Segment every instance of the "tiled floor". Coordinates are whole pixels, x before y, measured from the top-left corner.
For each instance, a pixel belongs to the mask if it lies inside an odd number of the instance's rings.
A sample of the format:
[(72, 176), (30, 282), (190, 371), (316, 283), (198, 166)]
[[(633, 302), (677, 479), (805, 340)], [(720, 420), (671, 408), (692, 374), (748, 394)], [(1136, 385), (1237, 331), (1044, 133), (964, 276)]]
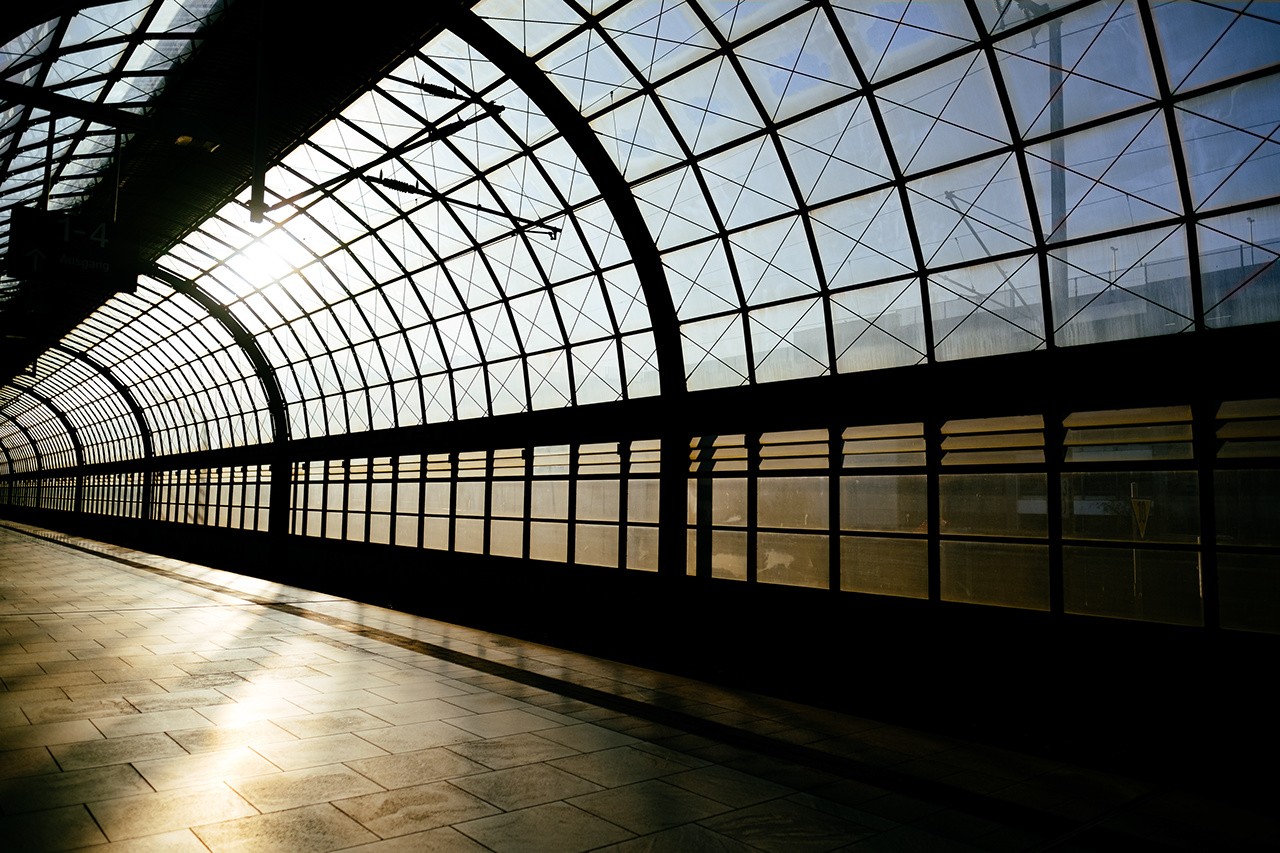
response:
[(6, 523), (0, 536), (0, 849), (27, 852), (78, 849), (109, 851), (378, 851), (927, 851), (1240, 850), (1272, 848), (1280, 839), (1275, 821), (1193, 794), (682, 679), (238, 575)]

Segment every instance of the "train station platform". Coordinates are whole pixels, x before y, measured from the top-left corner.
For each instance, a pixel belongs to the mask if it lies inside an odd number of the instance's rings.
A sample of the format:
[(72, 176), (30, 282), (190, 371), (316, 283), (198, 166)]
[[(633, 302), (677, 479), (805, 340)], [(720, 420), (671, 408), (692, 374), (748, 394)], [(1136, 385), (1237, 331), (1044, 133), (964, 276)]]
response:
[(665, 674), (284, 585), (5, 521), (0, 535), (0, 845), (18, 852), (93, 850), (106, 853), (264, 851), (550, 851), (1031, 851), (1272, 850), (1280, 841), (1278, 823), (1254, 810), (1159, 780), (1127, 777)]

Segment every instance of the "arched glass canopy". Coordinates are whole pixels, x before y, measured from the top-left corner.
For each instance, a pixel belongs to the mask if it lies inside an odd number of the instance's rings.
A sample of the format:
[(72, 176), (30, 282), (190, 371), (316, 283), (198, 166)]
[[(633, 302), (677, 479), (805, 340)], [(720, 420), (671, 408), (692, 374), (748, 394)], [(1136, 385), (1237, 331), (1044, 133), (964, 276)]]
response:
[[(115, 297), (9, 385), (3, 415), (7, 470), (29, 471), (39, 430), (68, 430), (88, 465), (375, 433), (614, 404), (677, 418), (684, 401), (735, 387), (769, 394), (780, 385), (1045, 351), (1074, 352), (1113, 342), (1213, 336), (1280, 320), (1280, 63), (1280, 14), (1272, 4), (1102, 0), (1098, 2), (714, 2), (710, 0), (484, 0), (429, 23), (440, 25), (324, 125), (265, 169), (265, 214), (254, 222), (251, 187), (186, 233), (132, 293)], [(1015, 428), (937, 415), (864, 433), (778, 436), (742, 426), (745, 436), (691, 436), (693, 469), (710, 459), (782, 457), (807, 441), (834, 472), (854, 441), (918, 443), (918, 490), (936, 518), (943, 440), (978, 447)], [(342, 463), (283, 454), (297, 482), (377, 482), (380, 453), (373, 443)], [(1071, 413), (1014, 413), (1040, 448), (1064, 440)], [(1017, 484), (1041, 508), (1066, 478), (1057, 459), (1040, 479)], [(839, 564), (840, 499), (820, 497), (833, 545), (816, 560)], [(461, 514), (465, 460), (450, 457), (454, 484), (440, 514)], [(1169, 431), (1192, 430), (1189, 408), (1142, 414)], [(566, 440), (565, 470), (592, 454), (626, 453)], [(689, 529), (705, 527), (696, 486), (689, 486)], [(66, 442), (41, 453), (46, 468), (70, 464)], [(266, 457), (252, 459), (259, 469), (219, 474), (267, 483)], [(517, 459), (560, 453), (510, 438)], [(500, 444), (487, 437), (487, 476), (498, 477)], [(1, 143), (37, 162), (39, 142)], [(768, 488), (742, 486), (743, 515)], [(911, 559), (946, 562), (948, 547), (925, 549)], [(1105, 430), (1111, 416), (1082, 412), (1087, 429)], [(150, 35), (123, 40), (129, 50), (158, 49)], [(425, 492), (432, 459), (412, 460)], [(322, 512), (297, 490), (292, 510)], [(893, 534), (957, 535), (920, 525)], [(490, 549), (499, 521), (473, 540)], [(536, 557), (517, 535), (511, 554)], [(1041, 537), (1069, 537), (1054, 520)], [(740, 550), (764, 554), (765, 538)]]
[[(1275, 320), (1275, 289), (1254, 274), (1277, 257), (1275, 132), (1280, 116), (1270, 50), (1278, 25), (1267, 4), (1132, 3), (571, 3), (479, 2), (474, 20), (431, 39), (267, 173), (268, 221), (250, 224), (247, 193), (190, 234), (161, 264), (225, 305), (262, 350), (280, 384), (292, 437), (336, 434), (643, 397), (660, 392), (658, 340), (678, 340), (679, 363), (661, 365), (694, 391)], [(117, 349), (97, 359), (139, 390), (160, 454), (264, 440), (264, 395), (227, 331), (154, 281), (135, 298), (120, 297), (66, 342), (79, 351)], [(622, 223), (600, 184), (622, 179), (642, 217)], [(565, 128), (547, 116), (568, 102), (582, 122)], [(580, 151), (599, 145), (609, 160), (585, 165)], [(654, 292), (675, 309), (654, 317), (647, 296)], [(637, 271), (636, 252), (660, 257), (660, 266)]]

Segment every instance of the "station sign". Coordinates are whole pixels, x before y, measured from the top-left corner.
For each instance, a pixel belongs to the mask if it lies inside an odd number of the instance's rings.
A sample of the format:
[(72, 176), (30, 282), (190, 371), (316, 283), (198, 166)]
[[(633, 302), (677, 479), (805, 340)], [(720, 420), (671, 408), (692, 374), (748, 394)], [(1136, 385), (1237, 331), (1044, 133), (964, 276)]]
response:
[(132, 293), (136, 291), (139, 268), (136, 234), (122, 225), (97, 218), (27, 207), (17, 207), (10, 210), (9, 244), (5, 260), (5, 270), (8, 276), (20, 280), (47, 283), (51, 285)]

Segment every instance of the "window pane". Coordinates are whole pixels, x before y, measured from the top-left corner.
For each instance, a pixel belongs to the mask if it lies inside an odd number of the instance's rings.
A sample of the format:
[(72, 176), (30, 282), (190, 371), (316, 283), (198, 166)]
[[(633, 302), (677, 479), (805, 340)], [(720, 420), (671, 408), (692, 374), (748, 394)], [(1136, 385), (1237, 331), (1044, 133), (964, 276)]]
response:
[(898, 539), (843, 536), (840, 545), (840, 589), (850, 591), (921, 598), (928, 598), (928, 567), (927, 542), (922, 539)]
[(943, 600), (1044, 610), (1049, 608), (1048, 546), (944, 541), (941, 545), (941, 591)]
[(1089, 548), (1076, 546), (1063, 548), (1064, 611), (1074, 613), (1190, 625), (1203, 624), (1199, 553), (1133, 549)]
[(828, 479), (824, 477), (784, 477), (780, 478), (761, 478), (758, 482), (758, 506), (757, 519), (760, 526), (811, 529), (827, 529), (829, 516)]
[(1067, 538), (1098, 540), (1195, 543), (1199, 541), (1199, 500), (1197, 475), (1192, 472), (1139, 472), (1120, 472), (1064, 473), (1062, 479), (1063, 535)]
[(926, 481), (925, 475), (888, 475), (884, 476), (842, 477), (840, 481), (840, 527), (845, 530), (908, 532), (928, 532)]
[(829, 538), (824, 535), (769, 533), (759, 533), (757, 543), (757, 578), (759, 582), (802, 586), (829, 589)]
[(986, 474), (943, 475), (939, 478), (942, 532), (949, 534), (967, 534), (1042, 537), (1047, 536), (1047, 503), (1046, 478), (1044, 474), (1017, 474), (990, 473)]

